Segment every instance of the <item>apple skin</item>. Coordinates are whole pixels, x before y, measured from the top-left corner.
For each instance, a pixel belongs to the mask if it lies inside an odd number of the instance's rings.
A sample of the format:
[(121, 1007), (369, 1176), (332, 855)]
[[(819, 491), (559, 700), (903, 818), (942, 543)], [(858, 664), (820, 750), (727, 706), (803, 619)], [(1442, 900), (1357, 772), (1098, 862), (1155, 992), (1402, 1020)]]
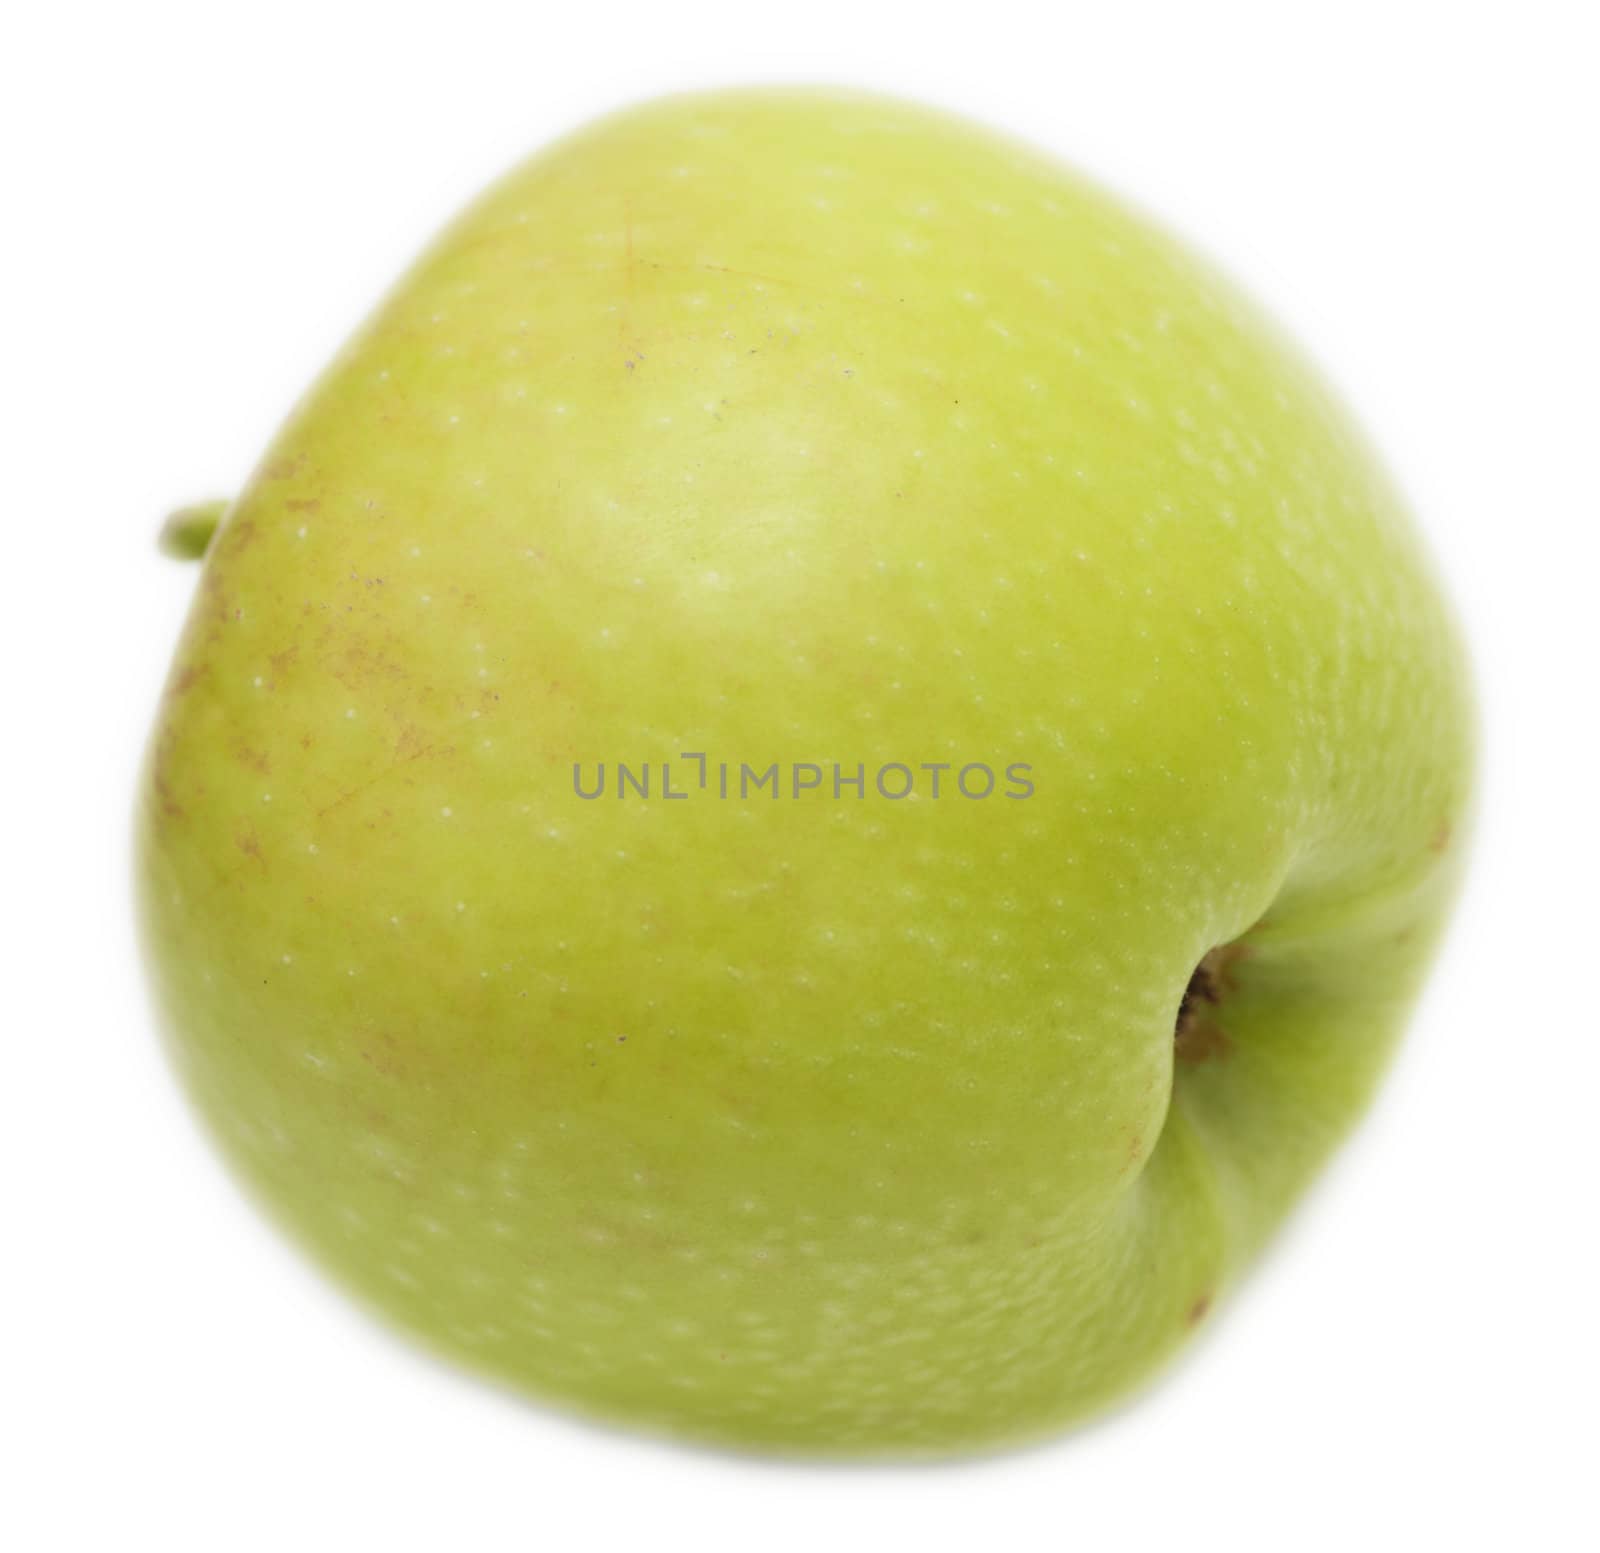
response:
[[(219, 526), (159, 714), (140, 804), (138, 877), (151, 970), (185, 1083), (239, 1173), (322, 1264), (405, 1330), (517, 1390), (638, 1427), (746, 1447), (835, 1454), (955, 1452), (1040, 1435), (1127, 1393), (1211, 1311), (1365, 1105), (1417, 990), (1455, 889), (1470, 786), (1473, 718), (1459, 639), (1400, 500), (1327, 388), (1228, 283), (1162, 231), (1055, 162), (950, 117), (873, 96), (755, 90), (670, 99), (600, 122), (524, 165), (443, 236), (312, 389)], [(573, 765), (676, 762), (685, 750), (732, 762), (865, 763), (868, 794), (581, 800)], [(883, 799), (872, 786), (881, 765), (1029, 762), (1032, 797)]]

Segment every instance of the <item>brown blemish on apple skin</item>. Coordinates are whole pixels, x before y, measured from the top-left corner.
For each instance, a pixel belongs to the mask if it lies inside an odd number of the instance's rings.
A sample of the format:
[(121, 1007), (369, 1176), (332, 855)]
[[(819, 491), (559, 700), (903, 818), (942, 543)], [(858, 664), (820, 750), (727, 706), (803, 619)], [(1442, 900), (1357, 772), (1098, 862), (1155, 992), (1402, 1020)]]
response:
[(1448, 817), (1440, 820), (1430, 837), (1428, 845), (1430, 852), (1436, 855), (1442, 855), (1448, 848), (1452, 838), (1453, 830), (1452, 825)]
[(167, 686), (166, 694), (169, 699), (176, 699), (186, 695), (207, 672), (205, 668), (193, 665), (185, 665), (174, 673)]
[(149, 763), (149, 782), (163, 818), (169, 821), (175, 821), (184, 817), (186, 807), (179, 801), (170, 773), (174, 754), (175, 736), (170, 723), (163, 723), (159, 728), (153, 743)]
[(406, 1071), (405, 1066), (400, 1057), (397, 1043), (391, 1034), (381, 1032), (374, 1043), (359, 1042), (357, 1049), (361, 1057), (378, 1072), (386, 1077), (394, 1078), (403, 1077)]
[[(403, 738), (394, 760), (365, 781), (341, 793), (331, 802), (317, 810), (317, 818), (321, 819), (359, 798), (376, 785), (390, 778), (414, 762), (435, 755), (445, 759), (456, 753), (453, 746), (424, 745), (416, 748), (408, 748)], [(391, 811), (384, 809), (383, 816), (386, 821), (392, 817)]]
[(252, 829), (245, 827), (236, 834), (235, 840), (238, 848), (246, 858), (265, 869), (265, 862), (259, 839)]
[(177, 800), (161, 766), (157, 764), (152, 773), (152, 784), (163, 816), (169, 819), (177, 819), (183, 816), (184, 810)]
[(409, 677), (406, 668), (397, 660), (359, 640), (345, 640), (339, 642), (334, 650), (323, 657), (319, 666), (348, 690), (359, 692), (382, 682), (404, 681)]
[(1191, 1327), (1195, 1326), (1205, 1317), (1212, 1305), (1212, 1295), (1207, 1292), (1197, 1297), (1190, 1306), (1186, 1314), (1186, 1323)]
[(427, 752), (429, 745), (427, 737), (423, 730), (414, 724), (406, 724), (401, 728), (394, 745), (394, 756), (397, 761), (409, 760)]
[(246, 519), (227, 523), (221, 532), (221, 546), (230, 555), (239, 554), (248, 549), (258, 536), (257, 524), (252, 520)]

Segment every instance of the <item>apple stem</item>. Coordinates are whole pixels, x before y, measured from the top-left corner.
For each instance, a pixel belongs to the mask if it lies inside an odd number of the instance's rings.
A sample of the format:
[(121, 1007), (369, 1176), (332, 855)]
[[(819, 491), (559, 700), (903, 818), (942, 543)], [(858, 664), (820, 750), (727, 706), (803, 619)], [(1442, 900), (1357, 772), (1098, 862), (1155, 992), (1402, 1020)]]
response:
[(179, 508), (167, 518), (160, 531), (158, 545), (163, 554), (179, 559), (194, 560), (204, 556), (229, 504), (227, 500), (215, 500)]

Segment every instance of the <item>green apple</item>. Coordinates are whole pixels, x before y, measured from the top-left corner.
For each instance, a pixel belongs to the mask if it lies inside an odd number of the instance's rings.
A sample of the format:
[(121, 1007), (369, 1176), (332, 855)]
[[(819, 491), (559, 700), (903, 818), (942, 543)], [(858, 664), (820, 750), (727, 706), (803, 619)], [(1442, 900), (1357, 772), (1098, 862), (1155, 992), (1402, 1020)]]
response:
[(158, 717), (139, 814), (141, 914), (184, 1080), (240, 1173), (322, 1263), (401, 1326), (481, 1372), (539, 1397), (650, 1429), (756, 1447), (836, 1453), (949, 1451), (1040, 1434), (1122, 1395), (1199, 1327), (1363, 1109), (1415, 994), (1452, 896), (1470, 785), (1472, 714), (1458, 637), (1401, 502), (1328, 389), (1226, 281), (1150, 222), (1043, 156), (938, 113), (866, 96), (783, 90), (675, 98), (603, 121), (528, 162), (443, 237), (327, 371), (226, 512), (185, 516), (173, 544), (206, 555), (197, 598)]

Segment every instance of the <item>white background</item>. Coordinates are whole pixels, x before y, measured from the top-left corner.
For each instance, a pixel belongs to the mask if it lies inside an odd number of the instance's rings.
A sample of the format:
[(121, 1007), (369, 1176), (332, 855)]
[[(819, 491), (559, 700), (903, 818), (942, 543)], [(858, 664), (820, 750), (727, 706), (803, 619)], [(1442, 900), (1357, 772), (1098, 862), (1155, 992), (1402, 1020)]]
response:
[[(0, 1544), (13, 1549), (971, 1548), (1594, 1548), (1596, 1103), (1600, 1066), (1596, 709), (1600, 432), (1595, 51), (1586, 4), (1143, 3), (930, 5), (698, 3), (138, 4), (17, 8), (0, 39), (3, 527), (4, 983), (0, 1084)], [(127, 843), (138, 750), (196, 573), (155, 556), (154, 530), (170, 505), (235, 488), (287, 407), (423, 239), (508, 162), (593, 113), (658, 90), (757, 80), (822, 80), (883, 87), (962, 109), (1047, 145), (1135, 196), (1223, 260), (1310, 345), (1361, 412), (1413, 497), (1472, 634), (1485, 704), (1486, 771), (1475, 875), (1447, 954), (1381, 1103), (1274, 1253), (1195, 1352), (1146, 1397), (1096, 1427), (1029, 1452), (953, 1467), (827, 1469), (746, 1462), (601, 1432), (519, 1405), (419, 1358), (330, 1293), (244, 1204), (202, 1143), (169, 1078), (146, 1003), (130, 931)]]

